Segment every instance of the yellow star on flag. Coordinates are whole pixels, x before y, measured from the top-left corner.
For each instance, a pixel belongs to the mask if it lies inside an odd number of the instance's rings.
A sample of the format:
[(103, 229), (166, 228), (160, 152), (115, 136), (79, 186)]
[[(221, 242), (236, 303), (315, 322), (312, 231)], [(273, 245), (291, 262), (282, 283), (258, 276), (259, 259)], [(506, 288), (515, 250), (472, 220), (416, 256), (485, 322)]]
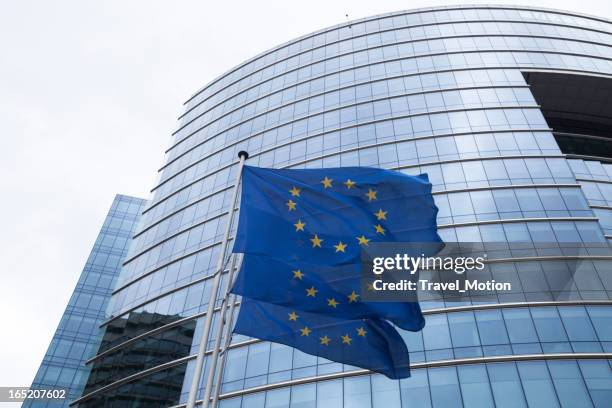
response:
[(289, 211), (293, 211), (296, 210), (296, 203), (290, 199), (286, 204), (288, 208)]
[(306, 223), (302, 222), (300, 218), (297, 223), (294, 224), (294, 225), (296, 228), (296, 232), (300, 231), (304, 231), (304, 226), (305, 228)]
[(349, 303), (356, 302), (358, 297), (360, 296), (355, 291), (351, 291), (353, 292), (349, 295), (347, 297), (349, 301)]
[(385, 229), (379, 224), (378, 224), (374, 226), (374, 227), (377, 233), (382, 234), (380, 235), (385, 235)]
[(328, 346), (330, 342), (331, 339), (326, 335), (320, 338), (320, 344), (322, 344)]
[(332, 183), (333, 179), (331, 179), (326, 176), (325, 177), (321, 182), (323, 185), (323, 186), (325, 189), (330, 188), (332, 187)]
[(300, 329), (301, 333), (301, 336), (308, 336), (311, 332), (312, 330), (307, 327), (303, 327), (305, 328)]
[(359, 243), (359, 245), (368, 245), (370, 239), (368, 239), (363, 235), (359, 237), (356, 237)]
[(365, 337), (367, 332), (366, 331), (363, 327), (359, 327), (361, 328), (356, 329), (358, 334), (358, 336)]
[(302, 280), (304, 275), (301, 271), (302, 270), (296, 270), (291, 272), (293, 272), (293, 278), (296, 279)]
[(289, 191), (293, 197), (299, 197), (300, 195), (301, 189), (299, 189), (294, 186)]
[(291, 321), (297, 321), (298, 316), (294, 310), (293, 312), (292, 312), (288, 314), (290, 322)]
[(366, 194), (368, 198), (368, 202), (369, 200), (370, 202), (377, 199), (377, 191), (370, 189), (369, 190)]
[(367, 285), (367, 290), (369, 291), (373, 291), (375, 290), (372, 282), (369, 282)]
[(344, 184), (345, 184), (348, 190), (349, 189), (350, 189), (355, 186), (356, 183), (350, 179), (346, 179), (348, 180), (343, 183)]
[(331, 299), (327, 299), (328, 305), (329, 306), (335, 308), (336, 308), (339, 303), (333, 298), (329, 298)]
[(317, 234), (316, 233), (313, 237), (313, 238), (310, 239), (312, 243), (312, 248), (317, 247), (321, 248), (321, 243), (322, 245), (323, 240), (319, 238)]
[(345, 244), (341, 241), (336, 245), (334, 245), (334, 246), (336, 250), (335, 252), (342, 252), (344, 253), (347, 246), (347, 244)]
[(315, 297), (318, 290), (316, 290), (314, 286), (306, 290), (307, 294), (307, 297)]
[(343, 336), (341, 336), (343, 345), (344, 344), (351, 345), (352, 338), (347, 334)]
[(386, 220), (387, 211), (383, 211), (382, 209), (379, 209), (379, 211), (375, 213), (375, 217), (376, 216), (378, 220)]

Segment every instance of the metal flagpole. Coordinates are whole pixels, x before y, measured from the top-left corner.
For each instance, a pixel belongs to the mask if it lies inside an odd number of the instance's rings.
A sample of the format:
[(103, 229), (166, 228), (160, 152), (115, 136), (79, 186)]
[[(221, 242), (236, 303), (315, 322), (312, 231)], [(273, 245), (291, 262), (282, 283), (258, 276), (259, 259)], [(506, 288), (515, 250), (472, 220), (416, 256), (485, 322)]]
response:
[(228, 300), (230, 296), (230, 292), (233, 282), (233, 278), (237, 255), (233, 254), (228, 276), (228, 282), (221, 306), (220, 311), (219, 327), (218, 328), (212, 353), (210, 357), (210, 362), (204, 396), (203, 397), (203, 407), (208, 407), (208, 404), (212, 390), (213, 382), (216, 370), (220, 347), (223, 333), (225, 326)]
[(225, 342), (220, 354), (218, 365), (219, 367), (217, 375), (217, 380), (215, 388), (215, 392), (212, 401), (211, 408), (216, 408), (218, 401), (220, 393), (225, 362), (225, 357), (228, 351), (231, 341), (231, 336), (232, 324), (234, 313), (235, 306), (238, 304), (238, 300), (236, 295), (232, 295), (232, 301), (230, 304), (229, 315), (226, 328), (225, 337)]
[(211, 293), (203, 331), (201, 337), (192, 380), (187, 403), (185, 408), (194, 408), (203, 367), (205, 353), (213, 317), (214, 310), (221, 277), (224, 266), (224, 262), (227, 251), (227, 245), (229, 238), (234, 212), (236, 205), (238, 193), (238, 189), (241, 179), (242, 171), (245, 161), (249, 156), (246, 151), (241, 151), (237, 154), (240, 159), (230, 207), (224, 237), (221, 246), (221, 251), (218, 258), (217, 267), (215, 271)]

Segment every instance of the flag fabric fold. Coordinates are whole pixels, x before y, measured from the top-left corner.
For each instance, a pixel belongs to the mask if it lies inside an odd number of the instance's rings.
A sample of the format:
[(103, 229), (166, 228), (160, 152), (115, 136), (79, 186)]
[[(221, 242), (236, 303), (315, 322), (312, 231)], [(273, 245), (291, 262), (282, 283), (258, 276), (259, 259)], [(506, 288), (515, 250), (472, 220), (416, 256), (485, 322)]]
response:
[(297, 308), (310, 312), (319, 312), (327, 306), (327, 311), (335, 316), (351, 319), (372, 318), (383, 318), (405, 330), (414, 331), (421, 330), (425, 324), (418, 302), (362, 302), (360, 290), (361, 264), (357, 263), (331, 267), (305, 261), (284, 262), (276, 258), (258, 255), (244, 254), (242, 265), (233, 286), (232, 292), (239, 295), (283, 306)]
[(409, 378), (409, 361), (407, 348), (399, 333), (386, 321), (379, 319), (349, 320), (316, 313), (309, 313), (247, 298), (243, 298), (236, 324), (239, 333), (257, 338), (287, 345), (298, 349), (306, 353), (366, 369), (383, 374), (392, 379)]

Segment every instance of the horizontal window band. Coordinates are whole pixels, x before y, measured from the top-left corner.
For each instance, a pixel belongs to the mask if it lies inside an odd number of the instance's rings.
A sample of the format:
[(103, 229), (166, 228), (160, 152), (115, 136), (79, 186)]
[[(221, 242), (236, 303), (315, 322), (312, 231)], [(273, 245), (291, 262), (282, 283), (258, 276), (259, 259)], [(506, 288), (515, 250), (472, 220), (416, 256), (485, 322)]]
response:
[[(607, 360), (612, 359), (612, 353), (551, 353), (549, 354), (534, 354), (493, 356), (455, 359), (424, 362), (410, 364), (411, 369), (433, 368), (466, 365), (506, 362), (513, 362), (547, 360)], [(337, 379), (376, 374), (368, 370), (360, 369), (350, 371), (327, 374), (291, 380), (244, 389), (221, 394), (218, 399), (225, 399), (292, 386)], [(120, 386), (163, 370), (183, 364), (195, 359), (195, 354), (151, 368), (124, 378), (93, 391), (70, 403), (71, 407), (92, 398), (101, 393), (111, 390)], [(183, 408), (186, 404), (178, 404), (170, 408)], [(197, 404), (201, 405), (203, 401), (198, 399)]]
[[(182, 229), (158, 241), (147, 247), (140, 250), (135, 254), (131, 256), (123, 262), (124, 266), (131, 262), (135, 259), (156, 247), (174, 238), (182, 233), (190, 230), (211, 221), (224, 217), (228, 215), (228, 211), (226, 210), (218, 214), (192, 225), (187, 228)], [(239, 211), (236, 208), (235, 211)]]
[[(590, 221), (595, 222), (599, 221), (597, 217), (553, 217), (549, 218), (532, 218), (501, 220), (489, 220), (485, 221), (445, 225), (444, 228), (484, 225), (503, 223), (541, 222)], [(556, 260), (595, 259), (600, 259), (605, 260), (609, 257), (594, 255), (579, 255), (577, 256), (547, 256), (525, 257), (506, 258), (497, 260), (488, 260), (492, 263), (512, 262), (535, 261), (541, 260), (545, 261)], [(172, 289), (156, 296), (126, 310), (102, 323), (100, 326), (101, 327), (122, 316), (134, 310), (158, 299), (206, 280), (209, 279), (215, 275), (208, 275), (206, 276)]]
[(608, 163), (612, 163), (612, 158), (599, 156), (586, 155), (574, 154), (566, 154), (567, 159), (580, 159), (590, 161), (596, 161)]
[[(541, 360), (576, 360), (599, 359), (604, 360), (612, 358), (612, 353), (553, 353), (549, 354), (535, 354), (494, 356), (434, 361), (410, 364), (411, 369), (431, 368), (466, 365), (507, 362), (515, 362)], [(220, 395), (219, 400), (224, 399), (292, 386), (335, 379), (346, 378), (365, 375), (376, 374), (368, 370), (359, 369), (353, 371), (323, 375), (274, 383), (226, 393)], [(183, 404), (175, 406), (177, 408), (186, 406)], [(202, 405), (202, 399), (197, 402)]]
[[(300, 162), (315, 160), (351, 151), (373, 147), (412, 141), (442, 137), (447, 137), (496, 133), (504, 133), (545, 132), (549, 132), (553, 129), (546, 127), (532, 129), (528, 128), (506, 129), (493, 131), (489, 130), (465, 132), (442, 133), (434, 135), (432, 134), (407, 138), (403, 138), (390, 141), (382, 141), (335, 152), (330, 152), (323, 155), (306, 159)], [(289, 141), (275, 145), (255, 153), (250, 154), (251, 158), (260, 156), (261, 155), (298, 142), (307, 141), (312, 138), (323, 136), (327, 134), (345, 130), (361, 126), (365, 126), (387, 121), (404, 118), (399, 117), (378, 120), (351, 125), (336, 129), (325, 131), (315, 134), (293, 141)], [(184, 190), (194, 184), (237, 164), (237, 162), (232, 161), (192, 181), (154, 202), (152, 202), (143, 210), (142, 214), (146, 213), (179, 192)], [(279, 168), (286, 168), (296, 165), (292, 163), (288, 165), (282, 166)], [(490, 108), (493, 109), (501, 109), (499, 108)]]
[(591, 221), (596, 222), (600, 219), (597, 217), (540, 217), (536, 218), (524, 218), (502, 219), (493, 220), (475, 221), (459, 223), (448, 224), (438, 225), (438, 229), (453, 228), (468, 226), (472, 226), (496, 224), (512, 223), (545, 222), (572, 221)]
[[(453, 51), (439, 52), (427, 54), (422, 54), (409, 57), (398, 57), (385, 59), (378, 62), (359, 65), (328, 73), (314, 77), (307, 81), (301, 81), (304, 82), (308, 82), (323, 78), (330, 74), (335, 74), (386, 62), (395, 62), (407, 59), (413, 59), (425, 57), (432, 57), (446, 55), (484, 53), (530, 53), (549, 54), (569, 56), (607, 60), (611, 60), (612, 58), (571, 52), (559, 51), (554, 51), (531, 49), (508, 49), (500, 50), (493, 49), (489, 50), (471, 50)], [(190, 138), (201, 130), (206, 126), (201, 126), (193, 131), (170, 147), (165, 153), (169, 152), (184, 141)], [(520, 65), (516, 65), (513, 69), (520, 69)], [(218, 135), (218, 134), (208, 137), (212, 138)], [(586, 73), (591, 71), (582, 71)]]
[(561, 183), (557, 184), (549, 183), (543, 183), (541, 184), (522, 184), (510, 185), (488, 186), (468, 188), (454, 189), (445, 190), (437, 191), (432, 192), (432, 195), (441, 195), (465, 192), (481, 191), (496, 190), (515, 189), (536, 188), (578, 188), (582, 187), (578, 184), (573, 184)]
[[(578, 38), (564, 37), (555, 37), (548, 35), (536, 34), (498, 33), (482, 34), (464, 34), (426, 37), (407, 40), (402, 40), (344, 52), (315, 61), (308, 62), (286, 70), (274, 76), (267, 78), (227, 96), (221, 101), (215, 103), (181, 125), (171, 134), (174, 136), (187, 126), (216, 108), (241, 95), (253, 89), (289, 73), (334, 59), (348, 56), (387, 47), (429, 41), (470, 38), (533, 38), (583, 43), (605, 47), (610, 47), (607, 43)], [(253, 103), (291, 88), (329, 76), (390, 61), (401, 59), (417, 58), (425, 54), (408, 55), (369, 62), (359, 65), (354, 65), (295, 82), (289, 85), (284, 85), (277, 89), (256, 97), (232, 109), (217, 116), (198, 129), (202, 128)], [(530, 22), (516, 20), (512, 21), (492, 20), (486, 21), (481, 20), (466, 22), (467, 21), (450, 22), (446, 24), (495, 23), (509, 23), (530, 24)], [(202, 101), (179, 116), (178, 120), (184, 119), (189, 113), (206, 101)], [(194, 135), (197, 131), (189, 134), (173, 144), (167, 151), (171, 150), (177, 145)], [(330, 91), (326, 91), (306, 97), (305, 99), (324, 94)], [(583, 29), (583, 27), (560, 26), (565, 28)], [(390, 76), (386, 79), (396, 78), (402, 76)], [(334, 91), (346, 88), (346, 87), (334, 88)], [(405, 76), (416, 75), (413, 73), (409, 73)], [(398, 31), (396, 28), (386, 31)], [(350, 86), (359, 86), (359, 82)], [(450, 54), (457, 51), (446, 51)], [(486, 52), (495, 52), (498, 50), (491, 50)], [(430, 24), (436, 26), (445, 24)], [(549, 24), (556, 27), (560, 27), (555, 24)], [(612, 33), (603, 33), (611, 36)], [(542, 25), (539, 23), (532, 23), (536, 25)], [(499, 69), (497, 66), (491, 69)], [(372, 82), (380, 81), (378, 79)]]
[(131, 375), (99, 388), (85, 395), (83, 395), (69, 404), (70, 407), (74, 406), (104, 392), (109, 391), (120, 386), (151, 374), (183, 364), (185, 364), (190, 360), (195, 358), (195, 354), (194, 356), (189, 356), (156, 366)]
[[(424, 70), (419, 72), (389, 75), (383, 78), (371, 79), (366, 81), (358, 82), (319, 92), (313, 93), (308, 96), (297, 98), (292, 101), (275, 106), (264, 112), (238, 123), (241, 124), (256, 117), (287, 106), (331, 93), (370, 84), (409, 77), (455, 72), (485, 70), (501, 70), (516, 69), (516, 66), (508, 66), (486, 67), (453, 68), (432, 70)], [(210, 136), (195, 144), (166, 163), (157, 170), (159, 172), (181, 157), (195, 148), (209, 141), (230, 129), (235, 125), (229, 128)], [(228, 113), (243, 109), (251, 103), (261, 100), (275, 94), (305, 83), (311, 82), (312, 80), (305, 80), (269, 93), (257, 98), (234, 109)], [(403, 95), (433, 93), (453, 89), (451, 88), (437, 88), (439, 89), (423, 90), (419, 92), (387, 95), (386, 97), (377, 99), (387, 99)], [(521, 88), (530, 87), (529, 84), (518, 84), (514, 85), (484, 85), (481, 87)], [(200, 127), (195, 131), (191, 133), (182, 140), (185, 140), (193, 136), (202, 129), (213, 122), (212, 121), (205, 125)], [(315, 77), (313, 80), (321, 79), (328, 75)], [(481, 88), (475, 85), (464, 89), (476, 88), (475, 89)], [(366, 67), (377, 63), (357, 67)], [(172, 148), (166, 151), (167, 154)]]
[[(107, 325), (113, 321), (139, 308), (157, 300), (166, 296), (208, 280), (214, 277), (217, 273), (213, 273), (189, 282), (171, 289), (167, 291), (157, 295), (138, 304), (126, 310), (115, 316), (113, 316), (101, 323), (99, 326), (101, 328)], [(221, 273), (224, 275), (229, 272), (225, 270)]]
[[(438, 195), (456, 192), (469, 191), (475, 191), (490, 190), (502, 188), (526, 188), (523, 186), (536, 187), (540, 186), (545, 187), (581, 187), (578, 185), (563, 183), (558, 184), (550, 183), (545, 184), (514, 185), (492, 186), (488, 186), (469, 188), (470, 187), (454, 190), (445, 190), (432, 192), (432, 195)], [(140, 249), (138, 253), (132, 255), (127, 259), (122, 262), (124, 266), (153, 248), (184, 232), (201, 225), (207, 222), (221, 217), (227, 215), (227, 211), (222, 212), (207, 219), (187, 227), (179, 230), (171, 235), (156, 242), (146, 248)], [(395, 170), (400, 170), (410, 168), (433, 165), (438, 165), (476, 161), (492, 160), (489, 155), (488, 157), (477, 157), (458, 159), (452, 159), (429, 162), (419, 164), (402, 166), (393, 168)], [(538, 156), (524, 155), (516, 156), (494, 156), (493, 160), (503, 159), (540, 158), (562, 158), (565, 156), (547, 155), (536, 155)], [(195, 204), (193, 203), (183, 208), (183, 209)], [(148, 229), (157, 224), (152, 224)], [(220, 191), (223, 191), (227, 188), (224, 188)]]
[[(134, 337), (116, 345), (86, 360), (85, 364), (88, 365), (97, 360), (103, 357), (114, 353), (123, 348), (144, 338), (149, 337), (185, 323), (206, 316), (208, 312), (201, 312), (193, 315), (185, 317), (175, 321), (151, 330)], [(213, 313), (220, 311), (222, 307), (215, 307)], [(228, 310), (231, 305), (227, 305)]]
[[(345, 52), (319, 60), (306, 63), (284, 71), (276, 75), (260, 81), (227, 97), (223, 100), (213, 105), (181, 125), (171, 135), (175, 136), (182, 130), (207, 113), (236, 97), (266, 83), (271, 82), (284, 75), (334, 59), (391, 46), (424, 42), (458, 39), (499, 38), (521, 38), (555, 40), (582, 43), (604, 47), (611, 47), (608, 43), (585, 39), (537, 34), (495, 33), (480, 33), (478, 34), (461, 34), (427, 37), (416, 39), (402, 40)], [(167, 151), (171, 150), (177, 145), (188, 139), (198, 131), (218, 120), (229, 115), (238, 110), (244, 109), (247, 105), (288, 89), (329, 76), (382, 63), (417, 58), (430, 54), (416, 54), (389, 58), (343, 68), (296, 82), (250, 100), (237, 107), (225, 112), (199, 127), (197, 131), (189, 134), (177, 141)], [(200, 105), (200, 103), (180, 116), (178, 120), (183, 119), (190, 112)], [(507, 51), (492, 49), (490, 50), (475, 50), (481, 52), (488, 52)], [(452, 54), (458, 52), (454, 50), (446, 50), (445, 53)], [(499, 23), (501, 21), (478, 21), (478, 23), (484, 22)], [(461, 24), (464, 22), (453, 22), (447, 24)], [(473, 52), (474, 50), (465, 50), (462, 52)], [(516, 21), (517, 23), (530, 24), (527, 22), (522, 22)], [(583, 28), (571, 27), (578, 30)], [(389, 31), (398, 31), (394, 29)]]
[(603, 180), (586, 178), (580, 177), (576, 177), (576, 179), (579, 183), (580, 181), (584, 182), (601, 183), (608, 184), (612, 184), (612, 180)]
[[(414, 59), (426, 57), (433, 57), (446, 55), (465, 54), (496, 53), (532, 53), (569, 56), (598, 59), (607, 61), (612, 60), (612, 57), (608, 57), (565, 51), (557, 51), (523, 48), (525, 49), (492, 49), (462, 50), (426, 53), (410, 56), (388, 58), (377, 62), (357, 65), (324, 74), (318, 76), (302, 82), (310, 82), (324, 77), (331, 74), (336, 74), (377, 64), (391, 62), (395, 62), (408, 59)], [(165, 153), (169, 152), (198, 132), (206, 126), (201, 126), (173, 144)], [(520, 65), (516, 65), (513, 69), (520, 69)], [(492, 36), (485, 35), (480, 37), (488, 38)], [(180, 129), (173, 133), (174, 136)], [(580, 42), (578, 39), (573, 42)], [(566, 41), (573, 41), (569, 40), (562, 39)], [(286, 73), (291, 72), (289, 69)]]
[(600, 209), (608, 210), (612, 210), (612, 206), (608, 206), (600, 205), (589, 204), (590, 209), (591, 208)]
[[(500, 66), (496, 67), (484, 66), (473, 66), (475, 67), (463, 68), (445, 69), (424, 71), (402, 75), (391, 75), (387, 77), (375, 80), (338, 88), (333, 91), (340, 90), (355, 86), (383, 81), (390, 79), (441, 73), (468, 71), (485, 70), (500, 70), (508, 69), (519, 70), (522, 72), (548, 72), (572, 74), (580, 74), (599, 77), (609, 79), (612, 75), (607, 75), (603, 73), (583, 70), (573, 69), (541, 68), (534, 68), (511, 66)], [(163, 165), (157, 170), (160, 172), (173, 162), (194, 149), (212, 139), (221, 133), (218, 133), (199, 142)], [(296, 99), (296, 102), (325, 94), (327, 92), (322, 92), (309, 97), (300, 99)], [(248, 140), (254, 136), (250, 135), (248, 137), (239, 141), (233, 142), (229, 146)], [(200, 128), (184, 139), (186, 139), (198, 132)], [(512, 87), (521, 88), (521, 85), (507, 86)], [(169, 148), (166, 152), (167, 154), (170, 150)]]
[[(432, 192), (432, 195), (440, 195), (474, 191), (503, 190), (529, 188), (577, 188), (581, 185), (567, 184), (520, 184), (514, 185), (510, 184), (501, 186), (488, 186), (447, 190)], [(501, 219), (493, 220), (471, 221), (469, 223), (477, 225), (489, 223), (533, 221), (547, 220), (558, 221), (556, 218), (560, 218), (564, 221), (572, 220), (583, 221), (599, 220), (597, 217), (539, 217), (537, 218), (517, 218), (513, 221)], [(208, 245), (204, 247), (180, 256), (160, 266), (154, 268), (150, 271), (139, 276), (131, 281), (124, 284), (112, 292), (115, 293), (134, 282), (135, 282), (166, 266), (219, 244), (219, 241)], [(133, 256), (122, 264), (124, 266), (148, 251), (180, 234), (207, 222), (207, 220), (201, 222), (172, 235), (172, 236), (165, 238), (154, 245)], [(445, 228), (461, 226), (466, 223), (454, 223), (452, 224), (444, 224), (438, 225), (438, 228)], [(228, 215), (227, 210), (223, 213), (218, 215), (211, 219)], [(240, 211), (238, 208), (233, 211)]]
[[(307, 34), (263, 52), (245, 61), (212, 80), (183, 103), (185, 105), (224, 78), (261, 58), (273, 53), (281, 49), (298, 43), (308, 38), (334, 31), (338, 31), (356, 24), (379, 20), (391, 17), (425, 14), (440, 11), (459, 11), (466, 10), (470, 11), (481, 10), (489, 11), (491, 10), (524, 11), (573, 17), (590, 20), (610, 25), (611, 21), (601, 18), (579, 13), (553, 9), (528, 7), (524, 6), (482, 5), (469, 5), (459, 6), (422, 8), (413, 10), (405, 10), (392, 13), (387, 13), (359, 19), (336, 25)], [(322, 47), (351, 38), (347, 37), (321, 46), (313, 47), (287, 57), (284, 60), (297, 56), (304, 52), (309, 52)], [(528, 20), (534, 24), (553, 25), (558, 25), (575, 28), (573, 25), (536, 20)], [(416, 27), (423, 25), (440, 25), (445, 22), (436, 22), (402, 26), (385, 31)], [(215, 91), (204, 100), (208, 99), (220, 91), (244, 79), (246, 75)], [(580, 27), (586, 31), (591, 31), (606, 34), (611, 32), (589, 27)], [(247, 74), (252, 74), (273, 66), (278, 61), (275, 61)], [(380, 33), (381, 31), (366, 34)], [(502, 22), (502, 20), (491, 20)]]
[[(199, 253), (220, 244), (220, 240), (216, 242), (212, 243), (205, 246), (189, 252), (156, 266), (152, 269), (144, 274), (140, 275), (127, 283), (122, 285), (121, 288), (118, 288), (113, 291), (113, 294), (123, 287), (129, 286), (128, 283), (133, 283), (165, 267), (182, 260), (186, 258)], [(122, 265), (125, 266), (125, 264)]]
[[(607, 35), (612, 35), (612, 32), (589, 27), (571, 25), (557, 22), (533, 20), (499, 19), (482, 19), (450, 20), (446, 21), (408, 25), (373, 31), (332, 41), (332, 42), (310, 48), (274, 61), (255, 70), (223, 86), (184, 112), (177, 118), (180, 120), (196, 108), (224, 90), (257, 73), (273, 67), (278, 63), (309, 53), (315, 50), (346, 41), (371, 35), (398, 31), (411, 28), (430, 27), (459, 24), (473, 24), (486, 23), (538, 25), (575, 29)], [(376, 46), (350, 50), (346, 52), (333, 55), (298, 66), (299, 68), (325, 62), (331, 59), (383, 47), (410, 42), (424, 41), (441, 38), (439, 37), (424, 37), (391, 43), (387, 43)], [(280, 75), (274, 75), (238, 91), (224, 100), (225, 101), (264, 83), (276, 79)], [(246, 61), (245, 65), (257, 59), (277, 51), (287, 45), (282, 45)], [(242, 64), (211, 82), (207, 87), (231, 74), (236, 70), (241, 68)], [(217, 103), (206, 109), (204, 114), (216, 107), (221, 103)], [(542, 34), (515, 34), (530, 37), (535, 37)], [(201, 90), (195, 95), (188, 99), (184, 104), (185, 105), (204, 90)], [(347, 26), (334, 27), (331, 31), (337, 31)], [(295, 43), (309, 37), (308, 35), (303, 38), (296, 39)], [(283, 74), (294, 71), (291, 69), (283, 72)], [(352, 22), (348, 26), (355, 24), (359, 22)], [(318, 34), (312, 33), (311, 38)], [(583, 40), (590, 42), (598, 44), (589, 40)], [(472, 37), (479, 34), (471, 34)]]
[[(384, 96), (362, 101), (357, 101), (328, 109), (312, 112), (273, 126), (264, 130), (267, 132), (302, 120), (332, 112), (339, 111), (343, 109), (392, 99), (402, 97), (466, 90), (529, 88), (529, 85), (494, 85), (470, 86), (458, 87), (458, 86), (428, 90), (424, 90), (417, 92), (406, 92)], [(381, 80), (364, 82), (350, 86), (319, 93), (309, 97), (299, 98), (294, 101), (283, 104), (239, 122), (224, 130), (219, 132), (205, 141), (198, 143), (165, 164), (157, 171), (160, 172), (199, 146), (222, 134), (251, 120), (291, 105), (336, 91), (388, 80), (398, 77), (402, 78), (405, 76), (392, 76)], [(231, 142), (216, 150), (209, 153), (192, 163), (160, 181), (152, 190), (156, 189), (182, 172), (214, 155), (224, 151), (229, 147), (236, 145), (262, 133), (258, 132), (241, 139)]]
[[(444, 190), (432, 192), (433, 196), (465, 192), (480, 191), (487, 191), (507, 189), (540, 188), (579, 188), (580, 184), (568, 184), (564, 183), (556, 184), (547, 183), (543, 184), (530, 184), (489, 186)], [(180, 234), (202, 225), (211, 220), (228, 215), (228, 210), (222, 213), (181, 230), (162, 240), (132, 256), (123, 262), (123, 267), (141, 255), (161, 244), (175, 237)], [(177, 261), (214, 246), (220, 242), (216, 242), (177, 258), (140, 276), (122, 285), (113, 291), (114, 293), (136, 281), (156, 271)], [(557, 158), (562, 156), (552, 156)], [(238, 207), (235, 211), (239, 211)], [(483, 159), (478, 157), (478, 160)]]
[[(519, 302), (497, 303), (482, 304), (426, 309), (422, 311), (425, 316), (430, 315), (484, 310), (501, 309), (508, 309), (526, 307), (575, 306), (612, 306), (612, 300), (564, 300), (558, 301), (553, 300), (549, 301), (533, 301)], [(144, 338), (152, 336), (193, 320), (206, 316), (206, 312), (202, 312), (181, 319), (141, 334), (92, 357), (85, 362), (86, 366), (101, 358), (114, 353)], [(232, 349), (262, 342), (266, 340), (252, 339), (242, 341), (230, 344), (229, 348)], [(221, 310), (221, 307), (216, 307), (215, 313)], [(207, 350), (206, 354), (212, 354), (213, 350)], [(241, 304), (237, 300), (236, 305)]]
[(554, 131), (553, 129), (553, 135), (558, 136), (574, 138), (583, 139), (587, 139), (600, 141), (608, 143), (612, 143), (612, 138), (605, 137), (586, 134), (573, 133)]
[[(481, 222), (454, 224), (447, 224), (445, 228), (503, 223), (540, 222), (553, 222), (576, 221), (587, 221), (598, 222), (598, 217), (556, 217), (554, 218), (544, 218), (497, 220), (489, 220)], [(559, 260), (596, 259), (606, 260), (610, 257), (591, 255), (579, 255), (577, 256), (547, 256), (525, 257), (507, 258), (496, 260), (489, 260), (488, 263), (515, 262), (528, 262), (541, 260), (544, 261)], [(140, 303), (101, 323), (99, 327), (102, 327), (115, 320), (131, 312), (136, 309), (170, 294), (209, 279), (215, 275), (208, 275), (206, 276), (172, 289)]]
[[(444, 190), (432, 192), (432, 196), (466, 192), (487, 191), (512, 189), (555, 188), (581, 188), (580, 184), (553, 184), (548, 183), (544, 184), (524, 184), (510, 185), (488, 186), (468, 188), (454, 189)], [(161, 269), (185, 258), (196, 254), (221, 243), (218, 241), (181, 256), (151, 270), (131, 280), (124, 283), (112, 292), (113, 295), (144, 278)], [(180, 231), (181, 233), (197, 227), (211, 220), (207, 219)], [(172, 236), (161, 241), (157, 244), (160, 244), (178, 234), (173, 234)], [(227, 211), (214, 217), (228, 215)], [(125, 266), (131, 259), (124, 263)], [(238, 211), (239, 209), (234, 210)]]
[[(440, 114), (479, 111), (484, 111), (506, 109), (536, 109), (540, 110), (541, 106), (537, 104), (527, 104), (525, 105), (502, 105), (474, 107), (469, 108), (465, 107), (450, 109), (442, 109), (406, 114), (391, 116), (386, 118), (374, 119), (362, 122), (347, 124), (343, 127), (342, 124), (335, 128), (326, 130), (323, 129), (319, 132), (311, 135), (305, 134), (304, 140), (311, 137), (320, 136), (331, 133), (338, 132), (345, 130), (399, 119), (403, 119)], [(276, 125), (268, 129), (251, 134), (249, 138), (261, 135), (271, 130), (277, 129), (292, 123), (323, 114), (321, 113), (315, 113), (317, 114), (308, 115), (297, 120), (284, 123), (280, 125)], [(154, 192), (160, 187), (182, 172), (173, 175), (171, 178), (165, 179), (152, 188), (149, 192)], [(270, 150), (275, 150), (285, 145), (294, 143), (298, 141), (289, 141), (283, 144), (274, 145)], [(259, 152), (258, 156), (264, 152)]]

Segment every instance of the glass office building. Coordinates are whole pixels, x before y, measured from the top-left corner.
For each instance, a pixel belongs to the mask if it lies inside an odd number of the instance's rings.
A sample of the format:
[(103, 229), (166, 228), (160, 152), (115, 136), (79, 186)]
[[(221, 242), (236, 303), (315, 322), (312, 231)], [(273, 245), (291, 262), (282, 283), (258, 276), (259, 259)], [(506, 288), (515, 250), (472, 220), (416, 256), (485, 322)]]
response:
[[(481, 241), (544, 244), (558, 248), (570, 243), (605, 245), (612, 237), (612, 21), (568, 12), (505, 6), (456, 6), (395, 12), (345, 23), (300, 37), (250, 59), (209, 83), (187, 101), (151, 199), (144, 212), (108, 311), (101, 348), (89, 364), (92, 371), (78, 407), (183, 406), (190, 385), (204, 316), (211, 296), (211, 278), (229, 211), (229, 202), (237, 168), (237, 151), (248, 150), (250, 165), (283, 168), (310, 168), (344, 166), (379, 166), (413, 174), (428, 173), (439, 209), (439, 232), (446, 241)], [(234, 335), (227, 357), (220, 396), (221, 408), (322, 407), (605, 407), (612, 401), (612, 258), (604, 251), (575, 255), (548, 255), (527, 250), (523, 256), (493, 264), (491, 273), (499, 281), (512, 281), (514, 290), (455, 302), (424, 303), (427, 325), (421, 333), (402, 333), (411, 351), (412, 377), (397, 382), (283, 346)], [(557, 276), (568, 276), (560, 285)]]
[(106, 308), (110, 299), (113, 288), (121, 271), (121, 264), (128, 252), (128, 247), (146, 200), (123, 195), (116, 195), (93, 247), (46, 353), (31, 385), (31, 389), (65, 389), (67, 398), (63, 400), (40, 401), (28, 400), (21, 406), (29, 408), (40, 407), (68, 407), (70, 402), (81, 396), (90, 370), (85, 365), (86, 360), (96, 353), (100, 345), (100, 339), (98, 325), (104, 320)]

